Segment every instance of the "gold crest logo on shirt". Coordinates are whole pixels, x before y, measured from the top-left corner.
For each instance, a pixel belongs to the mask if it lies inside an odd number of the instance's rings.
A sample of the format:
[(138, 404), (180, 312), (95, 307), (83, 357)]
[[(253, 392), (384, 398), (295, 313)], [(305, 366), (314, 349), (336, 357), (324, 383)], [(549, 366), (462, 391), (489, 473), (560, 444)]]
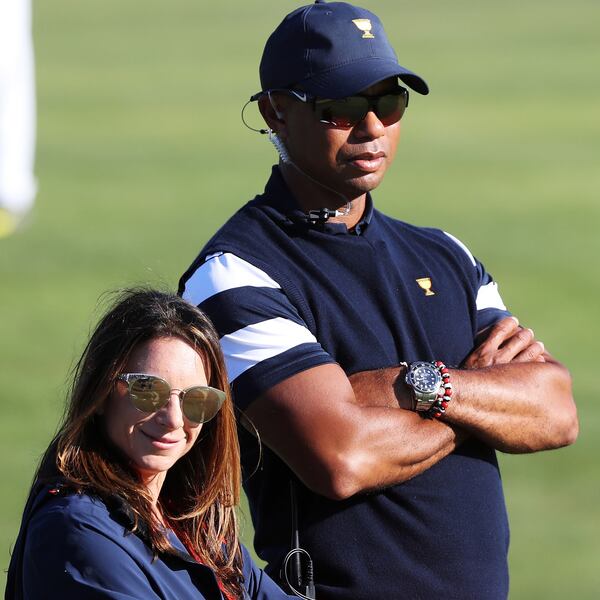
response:
[(360, 18), (362, 19), (355, 19), (352, 21), (359, 30), (363, 32), (362, 39), (367, 38), (367, 39), (376, 37), (371, 33), (372, 25), (369, 19)]
[(415, 279), (420, 288), (425, 291), (425, 296), (432, 296), (436, 294), (432, 289), (432, 282), (430, 277), (426, 277), (422, 278)]

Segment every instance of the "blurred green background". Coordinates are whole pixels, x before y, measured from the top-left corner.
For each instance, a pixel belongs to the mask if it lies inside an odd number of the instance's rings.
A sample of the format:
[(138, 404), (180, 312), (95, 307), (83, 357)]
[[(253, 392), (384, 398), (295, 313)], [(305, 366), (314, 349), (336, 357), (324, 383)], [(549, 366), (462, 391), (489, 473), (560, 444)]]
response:
[[(3, 483), (0, 499), (0, 587), (34, 467), (53, 432), (61, 411), (68, 373), (98, 315), (98, 299), (104, 291), (138, 282), (173, 287), (207, 237), (240, 205), (262, 189), (275, 154), (266, 139), (241, 126), (240, 107), (259, 88), (257, 66), (265, 39), (285, 14), (301, 3), (284, 0), (209, 3), (187, 0), (101, 1), (58, 0), (34, 3), (39, 115), (37, 172), (41, 191), (29, 227), (0, 243), (0, 463)], [(556, 452), (501, 458), (512, 531), (511, 554), (511, 599), (597, 598), (600, 591), (600, 476), (596, 462), (600, 446), (600, 412), (595, 409), (599, 329), (600, 189), (600, 79), (598, 75), (600, 4), (595, 0), (426, 1), (371, 0), (362, 3), (381, 17), (402, 63), (426, 77), (432, 90), (430, 97), (412, 96), (395, 165), (374, 197), (378, 208), (410, 222), (442, 227), (465, 241), (499, 281), (505, 302), (572, 371), (582, 430), (576, 446)], [(250, 542), (252, 529), (247, 510), (242, 509), (244, 538)], [(246, 112), (251, 123), (260, 123), (255, 107)]]

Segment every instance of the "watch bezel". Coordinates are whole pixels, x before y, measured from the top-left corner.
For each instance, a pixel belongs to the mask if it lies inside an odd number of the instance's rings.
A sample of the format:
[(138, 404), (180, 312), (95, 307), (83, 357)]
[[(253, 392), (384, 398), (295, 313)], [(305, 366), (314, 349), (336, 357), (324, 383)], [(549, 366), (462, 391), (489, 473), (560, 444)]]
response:
[[(405, 380), (412, 392), (413, 398), (413, 410), (420, 412), (426, 412), (438, 401), (438, 393), (443, 383), (443, 380), (439, 370), (434, 363), (425, 361), (416, 361), (408, 364)], [(417, 370), (425, 368), (434, 374), (435, 378), (435, 382), (431, 387), (423, 388), (414, 380)]]
[[(437, 393), (442, 383), (442, 378), (437, 368), (433, 363), (424, 361), (415, 361), (409, 365), (406, 376), (406, 383), (412, 387), (415, 392), (426, 394)], [(421, 386), (415, 379), (416, 373), (421, 369), (426, 369), (432, 373), (435, 378), (435, 382), (433, 385), (426, 388)]]

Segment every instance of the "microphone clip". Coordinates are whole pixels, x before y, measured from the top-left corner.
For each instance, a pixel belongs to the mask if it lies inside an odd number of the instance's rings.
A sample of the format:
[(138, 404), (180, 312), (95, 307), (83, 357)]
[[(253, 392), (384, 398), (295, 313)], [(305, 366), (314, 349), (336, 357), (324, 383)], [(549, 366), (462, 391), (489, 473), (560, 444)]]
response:
[(350, 212), (352, 204), (349, 200), (342, 210), (338, 209), (334, 210), (326, 208), (314, 209), (308, 211), (306, 219), (309, 224), (314, 225), (326, 223), (330, 218), (347, 216)]
[(314, 209), (307, 212), (307, 221), (312, 225), (323, 224), (327, 222), (331, 217), (339, 216), (339, 211), (326, 208), (322, 208), (318, 209)]

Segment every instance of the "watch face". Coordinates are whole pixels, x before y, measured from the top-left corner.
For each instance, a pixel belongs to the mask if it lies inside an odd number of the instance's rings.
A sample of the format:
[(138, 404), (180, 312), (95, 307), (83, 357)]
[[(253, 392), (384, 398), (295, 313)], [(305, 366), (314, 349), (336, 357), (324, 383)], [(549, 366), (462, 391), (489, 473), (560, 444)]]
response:
[(414, 387), (416, 391), (428, 393), (437, 392), (441, 384), (441, 377), (437, 369), (432, 365), (428, 363), (414, 363), (411, 367), (407, 376), (407, 382)]

